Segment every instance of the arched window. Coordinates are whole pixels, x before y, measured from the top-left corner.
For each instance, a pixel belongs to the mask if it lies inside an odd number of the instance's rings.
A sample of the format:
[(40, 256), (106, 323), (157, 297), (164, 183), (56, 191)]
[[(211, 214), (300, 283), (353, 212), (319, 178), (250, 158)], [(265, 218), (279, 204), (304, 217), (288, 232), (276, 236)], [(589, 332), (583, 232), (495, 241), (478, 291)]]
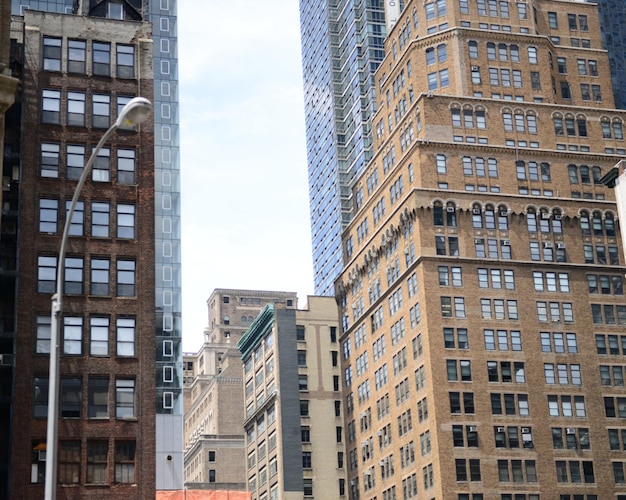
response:
[(241, 315), (241, 325), (243, 326), (247, 326), (247, 316), (243, 315), (242, 317)]
[(499, 60), (502, 61), (507, 61), (508, 59), (508, 52), (506, 44), (502, 43), (498, 44), (498, 52)]
[(469, 41), (468, 44), (469, 57), (473, 59), (475, 59), (479, 57), (478, 52), (478, 45), (476, 41)]
[(539, 215), (539, 224), (540, 232), (546, 234), (546, 233), (550, 233), (550, 215), (548, 211), (546, 210), (542, 210)]
[(496, 60), (496, 48), (495, 43), (490, 42), (486, 44), (487, 50), (488, 59), (491, 60)]
[(553, 232), (557, 234), (562, 234), (562, 214), (560, 210), (559, 209), (555, 209), (554, 211), (553, 209), (552, 228)]
[(588, 212), (584, 211), (580, 213), (580, 224), (581, 232), (583, 236), (587, 236), (591, 235), (590, 225), (590, 221)]
[(508, 230), (508, 211), (505, 206), (500, 206), (498, 209), (498, 226), (499, 230)]
[(608, 237), (614, 237), (616, 236), (615, 229), (615, 223), (613, 214), (609, 213), (606, 213), (605, 216), (605, 224), (604, 224), (607, 238)]
[(448, 202), (446, 206), (446, 225), (449, 227), (456, 227), (457, 225), (456, 207), (455, 207), (454, 203), (450, 202)]
[(472, 220), (473, 228), (475, 229), (479, 229), (483, 228), (482, 212), (481, 208), (479, 204), (474, 204), (472, 207)]
[(225, 315), (223, 319), (223, 323), (226, 325), (230, 324), (230, 317), (227, 315)]
[(495, 210), (493, 206), (494, 205), (487, 205), (485, 208), (484, 217), (485, 215), (485, 228), (488, 229), (496, 229)]
[(602, 218), (602, 214), (598, 211), (594, 211), (592, 217), (592, 223), (593, 235), (596, 236), (600, 236), (600, 237), (604, 235), (603, 229)]
[(444, 208), (441, 202), (436, 202), (433, 206), (433, 222), (435, 226), (444, 226)]
[(599, 166), (593, 166), (592, 169), (593, 184), (601, 184), (601, 180), (602, 176), (601, 169)]
[(519, 62), (520, 60), (519, 51), (519, 47), (516, 45), (511, 45), (509, 49), (510, 51), (510, 57), (512, 62)]
[(530, 233), (534, 233), (538, 232), (537, 227), (537, 220), (536, 213), (534, 209), (529, 209), (527, 212), (526, 216), (528, 232)]

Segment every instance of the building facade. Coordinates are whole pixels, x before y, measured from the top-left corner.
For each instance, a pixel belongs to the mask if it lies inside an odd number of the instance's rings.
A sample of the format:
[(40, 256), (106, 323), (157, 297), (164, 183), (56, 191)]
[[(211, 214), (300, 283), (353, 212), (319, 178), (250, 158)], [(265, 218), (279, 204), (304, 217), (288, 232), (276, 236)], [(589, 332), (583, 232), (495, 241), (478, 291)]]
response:
[[(155, 458), (154, 315), (147, 313), (154, 301), (154, 193), (152, 121), (132, 129), (120, 129), (97, 157), (90, 180), (83, 188), (71, 225), (66, 257), (61, 337), (58, 477), (57, 498), (155, 498)], [(11, 130), (19, 132), (19, 170), (11, 180), (17, 187), (19, 214), (17, 221), (17, 271), (15, 365), (20, 375), (15, 378), (13, 399), (10, 498), (33, 498), (42, 495), (46, 464), (46, 439), (50, 337), (50, 299), (56, 288), (56, 267), (66, 212), (87, 158), (106, 129), (111, 125), (126, 102), (135, 96), (153, 95), (151, 27), (147, 22), (71, 15), (24, 10), (24, 16), (14, 19), (15, 45), (21, 72), (20, 124)]]
[(375, 111), (373, 74), (384, 56), (383, 43), (386, 35), (385, 10), (382, 0), (360, 2), (352, 0), (320, 1), (300, 0), (300, 11), (303, 72), (311, 232), (314, 274), (314, 290), (317, 295), (333, 295), (334, 281), (342, 268), (341, 233), (352, 218), (351, 188), (353, 179), (360, 174), (372, 155), (372, 140), (371, 119)]
[(515, 2), (438, 0), (434, 2), (408, 2), (386, 41), (386, 57), (376, 74), (378, 110), (374, 118), (374, 157), (354, 186), (355, 217), (342, 236), (346, 266), (336, 285), (342, 325), (341, 342), (350, 499), (430, 498), (467, 500), (626, 499), (624, 432), (624, 340), (626, 312), (623, 290), (624, 263), (614, 193), (599, 181), (624, 155), (624, 112), (615, 110), (607, 53), (603, 49), (596, 5), (563, 1)]
[(237, 343), (262, 309), (268, 304), (281, 304), (294, 310), (298, 301), (295, 293), (252, 290), (215, 289), (208, 300), (208, 326), (205, 332), (205, 341), (199, 352), (184, 354), (185, 412), (185, 484), (187, 488), (238, 491), (246, 491), (246, 462), (244, 433), (242, 425), (244, 418), (244, 400), (241, 356), (237, 347)]
[(154, 275), (154, 340), (156, 351), (156, 443), (157, 489), (181, 489), (183, 484), (183, 426), (181, 293), (180, 224), (180, 181), (177, 48), (177, 0), (127, 0), (123, 2), (86, 0), (12, 0), (11, 7), (13, 16), (23, 16), (27, 9), (96, 18), (106, 18), (124, 21), (143, 21), (152, 23), (150, 36), (152, 43), (151, 77), (154, 81), (152, 94), (145, 95), (153, 102), (154, 146), (153, 165), (155, 176), (154, 189), (154, 244), (155, 248)]
[(342, 413), (337, 307), (333, 297), (309, 296), (307, 308), (295, 310), (279, 305), (267, 305), (238, 343), (242, 358), (245, 384), (245, 417), (244, 421), (248, 488), (253, 500), (301, 500), (308, 497), (325, 498), (344, 498), (347, 494), (345, 440)]

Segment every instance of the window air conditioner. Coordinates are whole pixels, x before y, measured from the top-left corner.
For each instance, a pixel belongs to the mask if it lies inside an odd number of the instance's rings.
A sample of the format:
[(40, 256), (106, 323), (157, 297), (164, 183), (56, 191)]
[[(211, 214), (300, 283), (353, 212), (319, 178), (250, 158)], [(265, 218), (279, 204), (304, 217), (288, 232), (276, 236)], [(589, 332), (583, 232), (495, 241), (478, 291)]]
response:
[(471, 67), (471, 71), (479, 71), (479, 66), (474, 65), (472, 66)]
[(576, 429), (574, 428), (567, 428), (566, 430), (566, 434), (570, 435), (575, 434), (576, 434)]
[(503, 427), (497, 427), (496, 430), (498, 433), (503, 433), (505, 430), (505, 428)]
[(502, 246), (510, 246), (511, 244), (510, 245), (510, 240), (502, 240)]
[(559, 242), (556, 244), (556, 248), (559, 249), (565, 249), (565, 243), (561, 242)]
[(553, 246), (552, 242), (544, 242), (543, 245), (544, 248), (552, 248)]
[(479, 209), (472, 209), (472, 213), (478, 215), (482, 214), (481, 213), (481, 210)]
[(446, 207), (446, 211), (449, 212), (455, 212), (455, 207), (448, 206), (450, 207)]

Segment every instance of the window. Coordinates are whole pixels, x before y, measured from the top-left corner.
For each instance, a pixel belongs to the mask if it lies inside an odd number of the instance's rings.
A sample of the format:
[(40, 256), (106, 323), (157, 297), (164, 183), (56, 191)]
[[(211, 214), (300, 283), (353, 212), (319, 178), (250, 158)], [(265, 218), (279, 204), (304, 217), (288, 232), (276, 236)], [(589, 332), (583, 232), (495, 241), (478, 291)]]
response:
[(108, 441), (95, 441), (89, 440), (87, 446), (87, 478), (86, 482), (90, 484), (106, 484), (108, 480), (107, 466), (108, 466)]
[(89, 377), (88, 384), (88, 418), (93, 419), (108, 418), (109, 379), (106, 377)]
[(68, 54), (67, 69), (68, 73), (78, 73), (85, 74), (86, 70), (86, 42), (83, 40), (68, 40)]
[[(77, 145), (67, 145), (67, 171), (66, 175), (68, 179), (78, 180), (81, 176), (85, 163), (85, 147)], [(69, 207), (70, 201), (65, 204)]]
[(58, 469), (58, 482), (61, 484), (78, 484), (80, 481), (80, 454), (80, 441), (60, 441), (59, 444)]
[(300, 416), (304, 417), (308, 417), (309, 415), (309, 401), (307, 400), (300, 400)]
[(133, 239), (135, 236), (135, 206), (126, 204), (117, 204), (117, 238), (124, 238)]
[(58, 229), (58, 209), (59, 201), (54, 199), (42, 199), (39, 200), (39, 233), (55, 234)]
[[(475, 410), (473, 392), (450, 392), (449, 394), (450, 410), (452, 414), (459, 414), (463, 413), (468, 414), (474, 414)], [(419, 402), (418, 404), (418, 414), (419, 412)]]
[(560, 483), (595, 483), (593, 465), (592, 461), (564, 460), (555, 462), (556, 467), (557, 481)]
[(133, 318), (117, 318), (116, 325), (116, 351), (117, 355), (127, 357), (135, 355), (135, 332), (136, 320)]
[(109, 317), (90, 317), (90, 356), (107, 356), (109, 353)]
[(83, 258), (67, 257), (65, 259), (65, 273), (64, 292), (67, 294), (72, 294), (77, 295), (83, 293)]
[(53, 178), (57, 178), (59, 174), (60, 152), (60, 147), (58, 144), (50, 143), (41, 143), (40, 168), (40, 173), (41, 177)]
[(117, 44), (116, 49), (117, 62), (116, 69), (118, 78), (134, 78), (135, 74), (134, 69), (134, 46), (130, 45), (123, 45)]
[(66, 377), (62, 377), (60, 381), (60, 397), (61, 401), (60, 414), (61, 418), (81, 418), (82, 398), (82, 378)]
[(117, 441), (115, 444), (115, 483), (135, 483), (135, 457), (136, 443), (133, 441)]
[(44, 354), (50, 352), (51, 319), (49, 315), (38, 315), (36, 319), (36, 352)]
[(111, 47), (109, 43), (95, 42), (94, 40), (92, 47), (93, 58), (92, 69), (93, 75), (106, 76), (110, 76)]
[(444, 344), (445, 348), (469, 349), (468, 337), (468, 333), (466, 328), (458, 328), (456, 329), (447, 327), (443, 329), (444, 331)]
[(54, 293), (56, 284), (56, 275), (57, 257), (39, 256), (38, 259), (38, 284), (37, 291), (40, 293)]
[(96, 182), (110, 182), (110, 148), (102, 148), (98, 153), (92, 168), (92, 180)]
[(33, 402), (33, 416), (36, 418), (46, 418), (48, 410), (48, 403), (49, 381), (48, 377), (35, 377), (34, 381)]
[(92, 126), (98, 128), (109, 128), (110, 124), (110, 95), (93, 94), (92, 99)]
[(42, 123), (53, 124), (60, 124), (61, 98), (61, 91), (57, 90), (42, 90)]
[(67, 126), (85, 126), (85, 101), (86, 97), (84, 92), (67, 91)]
[(116, 418), (120, 419), (135, 418), (135, 380), (131, 379), (116, 379)]
[(43, 69), (50, 71), (61, 71), (62, 38), (44, 37), (43, 40)]
[(109, 237), (110, 206), (109, 203), (103, 202), (97, 202), (93, 201), (91, 205), (91, 235), (94, 237), (101, 237), (105, 238)]
[(117, 296), (133, 297), (136, 293), (135, 289), (136, 281), (136, 264), (134, 260), (117, 260)]
[(313, 479), (309, 479), (305, 478), (303, 481), (303, 487), (304, 495), (307, 496), (313, 496)]
[(63, 354), (68, 355), (82, 355), (82, 333), (83, 321), (82, 317), (70, 316), (65, 316), (63, 319)]
[(118, 183), (123, 184), (135, 184), (135, 150), (129, 149), (117, 149), (117, 167)]

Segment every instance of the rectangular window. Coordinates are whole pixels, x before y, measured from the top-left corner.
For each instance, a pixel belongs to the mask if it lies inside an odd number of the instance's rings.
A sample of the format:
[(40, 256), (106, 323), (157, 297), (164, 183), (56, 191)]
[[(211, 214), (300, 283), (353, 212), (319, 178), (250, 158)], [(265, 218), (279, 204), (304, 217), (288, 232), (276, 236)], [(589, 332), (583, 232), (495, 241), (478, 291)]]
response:
[(76, 180), (80, 179), (85, 163), (85, 147), (77, 145), (67, 145), (66, 150), (66, 177), (69, 179)]
[(92, 202), (91, 207), (91, 236), (98, 237), (109, 238), (110, 207), (109, 203), (103, 202)]
[(135, 457), (136, 443), (133, 441), (117, 441), (115, 444), (115, 483), (135, 483)]
[(116, 52), (117, 60), (116, 69), (118, 78), (134, 78), (135, 74), (134, 69), (134, 46), (130, 45), (120, 45), (119, 43), (116, 47)]
[(129, 357), (135, 356), (135, 334), (136, 320), (133, 318), (117, 318), (116, 325), (116, 352), (118, 356)]
[(122, 238), (133, 239), (135, 236), (135, 205), (119, 204), (117, 206), (117, 237)]
[(116, 418), (123, 419), (135, 418), (135, 379), (116, 379)]
[(79, 126), (81, 127), (85, 125), (85, 104), (86, 96), (84, 92), (68, 91), (67, 94), (67, 126)]
[(117, 179), (119, 184), (135, 184), (135, 150), (129, 149), (117, 149)]
[(37, 289), (38, 293), (54, 293), (56, 285), (56, 273), (57, 257), (42, 256), (38, 256), (38, 285)]
[(49, 71), (61, 71), (62, 38), (44, 37), (43, 39), (43, 69)]
[(59, 176), (60, 154), (60, 148), (59, 144), (49, 143), (41, 143), (40, 172), (41, 177), (52, 178), (56, 178)]
[(60, 124), (61, 98), (61, 90), (42, 90), (42, 123), (53, 124)]
[(78, 73), (85, 74), (86, 70), (86, 42), (83, 40), (68, 40), (68, 54), (67, 69), (68, 73)]
[(36, 418), (47, 418), (48, 406), (49, 381), (48, 377), (35, 377), (34, 381), (33, 402), (33, 416)]
[(72, 316), (65, 316), (63, 319), (63, 354), (68, 355), (82, 355), (82, 337), (83, 321), (82, 317)]
[(58, 209), (59, 201), (55, 199), (42, 199), (39, 200), (39, 233), (55, 234), (58, 229)]
[(79, 295), (83, 293), (83, 270), (84, 262), (82, 258), (66, 257), (65, 260), (65, 271), (64, 292), (67, 294)]
[(108, 481), (107, 465), (108, 465), (108, 441), (93, 441), (89, 440), (87, 446), (87, 484), (106, 484)]
[(108, 356), (109, 352), (109, 317), (90, 317), (90, 356)]
[(92, 180), (95, 182), (110, 182), (110, 153), (110, 148), (101, 148), (97, 155), (92, 168)]
[(92, 71), (93, 75), (104, 76), (110, 76), (110, 70), (111, 48), (110, 43), (95, 42), (94, 40), (92, 47), (93, 58), (92, 67)]
[(81, 418), (82, 400), (82, 378), (74, 377), (62, 377), (60, 381), (60, 416), (63, 418)]
[[(69, 230), (69, 236), (82, 236), (84, 233), (84, 201), (78, 201), (75, 205), (73, 213)], [(66, 201), (66, 218), (69, 214), (69, 212), (71, 201)], [(66, 260), (66, 269), (67, 267), (67, 258)], [(71, 291), (66, 293), (72, 293)]]
[(136, 295), (136, 262), (133, 260), (117, 260), (117, 296), (132, 297)]
[(108, 377), (89, 377), (88, 384), (88, 418), (93, 419), (105, 419), (109, 417), (108, 410), (109, 388), (109, 381)]
[(104, 128), (108, 129), (110, 125), (110, 95), (94, 94), (92, 97), (92, 126), (98, 128)]
[(59, 444), (58, 467), (58, 482), (61, 484), (76, 484), (80, 483), (80, 450), (80, 441), (60, 441)]

